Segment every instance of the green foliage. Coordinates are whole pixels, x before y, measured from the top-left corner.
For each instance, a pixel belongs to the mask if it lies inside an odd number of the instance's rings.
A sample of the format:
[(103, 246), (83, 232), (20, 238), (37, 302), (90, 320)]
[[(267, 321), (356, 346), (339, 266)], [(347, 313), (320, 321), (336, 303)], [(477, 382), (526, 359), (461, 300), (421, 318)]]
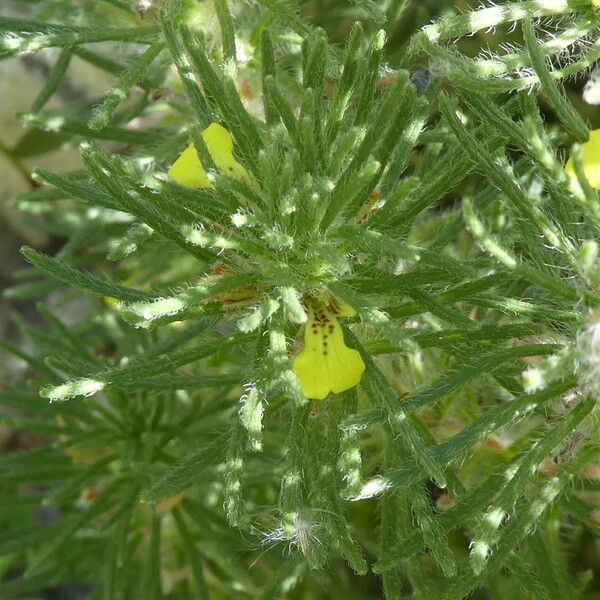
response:
[[(15, 318), (24, 342), (1, 347), (24, 364), (25, 377), (14, 375), (0, 395), (0, 424), (32, 435), (33, 447), (0, 454), (0, 598), (25, 598), (62, 583), (90, 583), (90, 599), (357, 598), (598, 598), (598, 424), (595, 401), (600, 388), (599, 283), (600, 203), (585, 175), (581, 145), (589, 136), (588, 114), (569, 83), (600, 58), (600, 12), (590, 0), (515, 1), (458, 12), (451, 3), (323, 0), (303, 4), (278, 0), (226, 1), (157, 0), (152, 2), (47, 0), (21, 3), (31, 18), (0, 17), (0, 59), (56, 48), (45, 86), (20, 116), (24, 124), (59, 137), (40, 137), (38, 153), (31, 132), (2, 152), (23, 171), (23, 159), (67, 144), (81, 147), (81, 170), (59, 173), (40, 167), (31, 174), (32, 188), (14, 201), (30, 224), (61, 242), (56, 257), (25, 246), (21, 252), (28, 264), (6, 296), (19, 301), (44, 297), (35, 320)], [(307, 318), (307, 298), (336, 298), (357, 313), (343, 324), (345, 342), (359, 352), (366, 367), (359, 386), (316, 403), (306, 398), (292, 367)], [(77, 58), (114, 77), (114, 86), (83, 106), (47, 107)], [(217, 169), (201, 132), (214, 121), (232, 133), (235, 157), (250, 175), (242, 180)], [(207, 172), (210, 187), (194, 190), (170, 180), (166, 171), (192, 141)], [(50, 523), (35, 523), (36, 506), (57, 512)], [(563, 155), (572, 151), (577, 182), (565, 174)]]

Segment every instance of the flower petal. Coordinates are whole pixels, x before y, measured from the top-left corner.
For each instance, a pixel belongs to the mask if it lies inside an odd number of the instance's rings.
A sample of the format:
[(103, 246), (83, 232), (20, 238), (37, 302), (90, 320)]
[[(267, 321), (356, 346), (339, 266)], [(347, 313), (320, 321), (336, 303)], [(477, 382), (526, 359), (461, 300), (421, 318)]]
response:
[[(588, 141), (582, 145), (583, 165), (584, 173), (592, 188), (600, 191), (600, 129), (589, 132), (591, 133)], [(570, 158), (565, 167), (566, 172), (571, 178), (576, 179), (576, 176), (573, 162), (573, 158)]]
[[(213, 123), (201, 133), (206, 146), (217, 168), (224, 174), (237, 179), (248, 180), (248, 172), (236, 161), (233, 155), (233, 142), (230, 133), (218, 123)], [(212, 188), (213, 186), (207, 179), (205, 170), (198, 156), (195, 146), (191, 143), (170, 168), (168, 174), (173, 180), (182, 185), (194, 188)]]
[(356, 386), (359, 382), (365, 369), (365, 365), (361, 357), (359, 352), (346, 346), (343, 336), (343, 332), (339, 324), (335, 321), (333, 330), (330, 335), (329, 351), (326, 357), (329, 373), (331, 390), (336, 394)]
[(233, 155), (233, 141), (230, 133), (220, 125), (216, 123), (212, 123), (202, 134), (204, 140), (216, 167), (224, 174), (237, 179), (244, 180), (248, 180), (248, 174), (244, 167), (236, 161)]
[(197, 154), (196, 150), (193, 144), (188, 146), (171, 167), (168, 172), (169, 177), (179, 184), (185, 186), (195, 188), (206, 188), (213, 187), (206, 178), (206, 174)]
[(304, 328), (304, 349), (294, 358), (293, 369), (297, 376), (302, 390), (307, 398), (316, 399), (324, 399), (329, 394), (330, 390), (328, 371), (328, 366), (323, 355), (325, 338), (323, 330), (314, 319), (314, 314), (309, 309), (309, 319)]
[(357, 351), (346, 346), (341, 328), (334, 314), (327, 310), (315, 310), (309, 306), (308, 322), (304, 327), (304, 349), (296, 356), (293, 366), (304, 394), (311, 399), (324, 399), (331, 392), (338, 393), (353, 387), (359, 383), (365, 368), (364, 362)]

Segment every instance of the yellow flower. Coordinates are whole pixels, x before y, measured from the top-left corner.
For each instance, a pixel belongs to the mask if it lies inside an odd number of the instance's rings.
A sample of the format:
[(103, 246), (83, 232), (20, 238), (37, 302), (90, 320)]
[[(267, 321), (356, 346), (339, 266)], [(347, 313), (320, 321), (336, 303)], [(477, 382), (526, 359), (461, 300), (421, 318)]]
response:
[(320, 400), (325, 399), (330, 392), (338, 393), (356, 386), (361, 379), (365, 366), (359, 352), (346, 346), (342, 329), (336, 317), (351, 316), (355, 314), (351, 308), (340, 304), (334, 300), (326, 306), (315, 301), (307, 303), (308, 320), (304, 328), (304, 348), (295, 358), (293, 367), (303, 392), (307, 398)]
[[(242, 165), (237, 162), (233, 155), (233, 143), (231, 135), (221, 124), (213, 123), (203, 131), (202, 136), (211, 157), (216, 167), (224, 174), (237, 179), (248, 179), (248, 174)], [(174, 181), (182, 185), (194, 188), (211, 188), (215, 187), (207, 180), (206, 172), (192, 143), (184, 151), (170, 168), (168, 174)]]
[[(590, 132), (589, 140), (582, 145), (583, 167), (584, 173), (592, 188), (600, 191), (600, 128)], [(565, 167), (566, 172), (572, 179), (576, 180), (573, 158), (570, 158)], [(598, 0), (598, 5), (600, 5), (600, 0)]]

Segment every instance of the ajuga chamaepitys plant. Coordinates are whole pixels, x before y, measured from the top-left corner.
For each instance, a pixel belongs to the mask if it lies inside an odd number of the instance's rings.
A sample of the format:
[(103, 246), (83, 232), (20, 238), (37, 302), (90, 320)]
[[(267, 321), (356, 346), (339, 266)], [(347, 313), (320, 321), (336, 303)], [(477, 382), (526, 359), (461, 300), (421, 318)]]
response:
[[(0, 598), (65, 597), (67, 587), (88, 599), (325, 599), (598, 598), (600, 591), (598, 539), (600, 472), (596, 403), (600, 389), (600, 201), (600, 150), (595, 65), (600, 59), (600, 3), (594, 0), (526, 0), (470, 7), (456, 2), (223, 0), (16, 0), (0, 10), (0, 59), (18, 69), (34, 55), (49, 63), (44, 88), (20, 108), (24, 137), (0, 148), (8, 165), (28, 180), (31, 190), (17, 196), (10, 206), (27, 228), (45, 233), (46, 249), (22, 248), (25, 264), (5, 293), (15, 307), (18, 339), (1, 343), (8, 357), (0, 399), (0, 424), (22, 433), (18, 445), (0, 452)], [(75, 68), (110, 76), (103, 92), (52, 105)], [(81, 161), (73, 170), (37, 167), (46, 152), (64, 152), (78, 147)], [(37, 299), (37, 313), (19, 310)]]

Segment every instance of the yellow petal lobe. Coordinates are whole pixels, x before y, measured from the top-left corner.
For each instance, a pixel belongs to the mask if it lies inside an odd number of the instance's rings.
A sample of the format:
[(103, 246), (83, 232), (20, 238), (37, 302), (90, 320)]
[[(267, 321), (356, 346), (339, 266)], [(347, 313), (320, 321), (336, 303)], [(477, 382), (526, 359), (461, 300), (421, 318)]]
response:
[(346, 346), (343, 335), (343, 331), (335, 315), (329, 308), (325, 309), (308, 306), (308, 320), (304, 328), (304, 348), (295, 358), (293, 367), (303, 392), (307, 398), (320, 400), (325, 399), (330, 392), (339, 393), (357, 385), (361, 379), (365, 366), (359, 352)]
[[(582, 145), (583, 167), (584, 173), (592, 188), (600, 191), (600, 129), (590, 132), (589, 140)], [(573, 158), (570, 158), (565, 166), (565, 170), (572, 179), (576, 180)]]
[[(242, 165), (237, 162), (233, 155), (233, 141), (230, 133), (219, 124), (213, 123), (203, 131), (202, 136), (211, 157), (217, 168), (224, 174), (237, 179), (248, 180), (248, 174)], [(210, 188), (214, 187), (207, 179), (206, 173), (193, 144), (190, 144), (169, 169), (168, 174), (172, 179), (181, 185), (194, 188)]]
[(197, 154), (196, 150), (193, 144), (188, 146), (171, 167), (168, 172), (169, 177), (179, 184), (185, 186), (193, 188), (208, 188), (213, 187), (206, 177), (206, 174)]
[(248, 180), (248, 174), (244, 167), (236, 161), (233, 155), (233, 142), (231, 134), (219, 124), (213, 123), (204, 131), (202, 135), (208, 150), (217, 168), (225, 175), (241, 180)]

